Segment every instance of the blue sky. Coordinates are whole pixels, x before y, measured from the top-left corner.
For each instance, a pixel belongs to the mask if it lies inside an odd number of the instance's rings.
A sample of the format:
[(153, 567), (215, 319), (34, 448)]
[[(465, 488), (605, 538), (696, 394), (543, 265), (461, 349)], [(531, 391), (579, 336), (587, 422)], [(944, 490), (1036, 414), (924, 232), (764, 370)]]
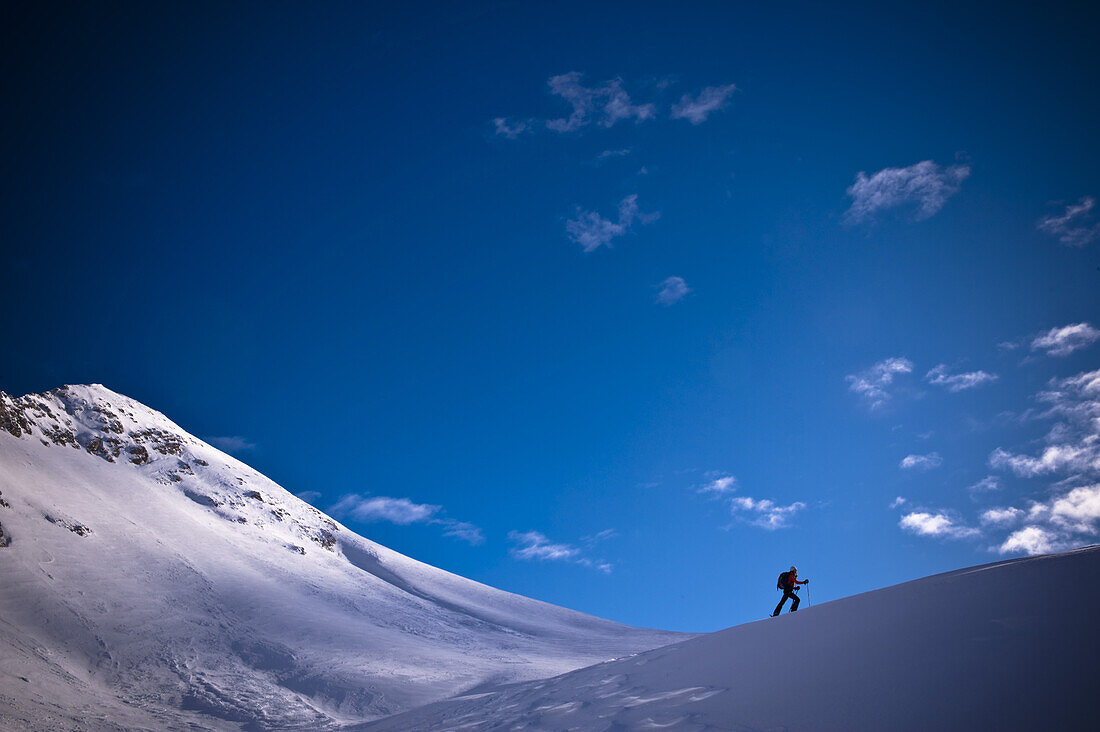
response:
[(383, 545), (492, 585), (636, 625), (707, 631), (762, 617), (774, 606), (774, 576), (796, 562), (818, 602), (952, 568), (1095, 541), (1100, 521), (1097, 370), (1100, 345), (1100, 224), (1094, 19), (1077, 5), (972, 7), (791, 2), (787, 4), (406, 4), (381, 10), (368, 4), (186, 4), (77, 9), (18, 18), (5, 28), (3, 218), (6, 300), (0, 390), (18, 393), (98, 381), (160, 410)]

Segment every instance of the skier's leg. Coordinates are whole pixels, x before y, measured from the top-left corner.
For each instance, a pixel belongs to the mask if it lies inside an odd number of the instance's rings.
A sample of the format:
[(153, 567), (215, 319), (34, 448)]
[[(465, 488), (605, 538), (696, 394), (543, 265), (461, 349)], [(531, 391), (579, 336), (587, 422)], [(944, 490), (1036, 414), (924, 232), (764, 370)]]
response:
[(798, 595), (792, 593), (791, 595), (792, 599), (792, 603), (790, 612), (794, 612), (797, 611), (800, 601)]
[(781, 611), (783, 606), (787, 599), (788, 593), (784, 592), (783, 596), (779, 602), (773, 613), (773, 617), (778, 615)]

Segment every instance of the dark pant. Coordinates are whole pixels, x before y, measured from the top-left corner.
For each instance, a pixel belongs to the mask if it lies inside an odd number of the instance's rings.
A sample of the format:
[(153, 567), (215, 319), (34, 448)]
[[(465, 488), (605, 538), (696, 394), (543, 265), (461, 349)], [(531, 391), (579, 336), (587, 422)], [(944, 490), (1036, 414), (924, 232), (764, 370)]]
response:
[(776, 607), (773, 616), (777, 616), (781, 611), (784, 604), (789, 597), (792, 601), (791, 608), (791, 613), (798, 609), (800, 598), (790, 590), (785, 590), (782, 598)]

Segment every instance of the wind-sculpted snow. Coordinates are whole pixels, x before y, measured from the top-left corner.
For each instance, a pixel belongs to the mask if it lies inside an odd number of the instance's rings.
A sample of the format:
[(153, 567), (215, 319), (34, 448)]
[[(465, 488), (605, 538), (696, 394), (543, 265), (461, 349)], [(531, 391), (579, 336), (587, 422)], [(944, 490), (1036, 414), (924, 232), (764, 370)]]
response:
[(356, 728), (362, 732), (434, 730), (562, 730), (604, 732), (623, 730), (831, 730), (851, 732), (877, 730), (1093, 730), (1098, 727), (1091, 703), (1099, 682), (1097, 651), (1100, 647), (1096, 610), (1100, 605), (1100, 547), (1061, 554), (1010, 561), (935, 576), (733, 628), (540, 681), (486, 689)]
[(16, 398), (0, 393), (0, 727), (5, 730), (224, 729), (330, 729), (394, 714), (485, 685), (541, 678), (682, 639), (683, 635), (631, 628), (490, 588), (410, 559), (360, 537), (247, 466), (190, 435), (161, 414), (99, 385), (72, 387)]

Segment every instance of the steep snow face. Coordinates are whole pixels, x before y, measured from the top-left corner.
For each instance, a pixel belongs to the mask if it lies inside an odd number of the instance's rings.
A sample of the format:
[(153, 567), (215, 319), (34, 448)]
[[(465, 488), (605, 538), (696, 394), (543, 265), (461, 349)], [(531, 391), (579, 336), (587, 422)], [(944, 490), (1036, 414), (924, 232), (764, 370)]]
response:
[(1100, 647), (1096, 610), (1100, 603), (1100, 547), (1012, 561), (938, 575), (752, 623), (548, 679), (470, 694), (359, 727), (360, 731), (467, 730), (833, 730), (849, 732), (864, 730), (1095, 730), (1098, 724), (1091, 703), (1099, 682), (1097, 651)]
[(632, 628), (500, 591), (420, 563), (362, 538), (239, 461), (186, 433), (163, 415), (97, 384), (14, 398), (0, 392), (0, 714), (5, 729), (326, 729), (389, 715), (481, 686), (540, 678), (684, 639), (683, 635)]

